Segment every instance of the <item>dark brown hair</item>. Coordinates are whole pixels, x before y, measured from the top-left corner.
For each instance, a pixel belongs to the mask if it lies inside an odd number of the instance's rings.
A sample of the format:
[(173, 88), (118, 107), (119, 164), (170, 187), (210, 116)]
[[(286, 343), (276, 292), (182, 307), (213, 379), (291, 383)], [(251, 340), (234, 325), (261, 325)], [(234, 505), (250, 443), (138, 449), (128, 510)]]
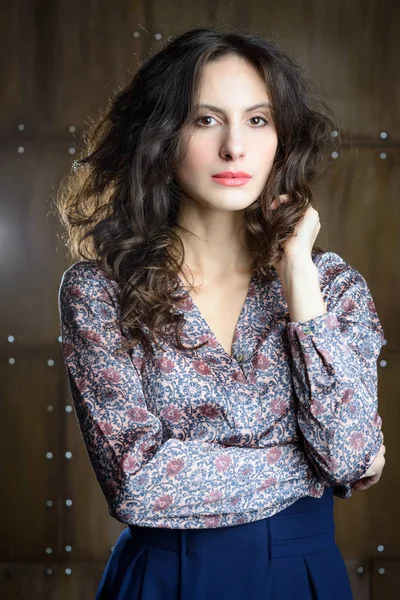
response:
[[(173, 325), (178, 347), (183, 349), (180, 336), (184, 317), (175, 309), (181, 297), (178, 276), (184, 262), (183, 244), (175, 231), (181, 198), (179, 187), (174, 178), (174, 171), (185, 151), (182, 129), (195, 117), (196, 101), (202, 69), (209, 62), (230, 55), (242, 57), (254, 66), (265, 80), (272, 105), (271, 111), (278, 137), (278, 145), (269, 177), (261, 194), (244, 212), (243, 222), (246, 242), (257, 257), (253, 268), (266, 269), (273, 279), (277, 274), (271, 265), (280, 259), (283, 245), (313, 200), (310, 184), (327, 167), (324, 151), (334, 144), (333, 131), (337, 128), (334, 114), (327, 105), (317, 85), (303, 68), (277, 45), (257, 34), (236, 28), (203, 27), (191, 30), (171, 39), (153, 56), (144, 61), (130, 82), (118, 91), (97, 123), (87, 132), (83, 153), (58, 189), (55, 206), (66, 230), (66, 244), (72, 261), (95, 260), (108, 277), (117, 283), (121, 323), (129, 333), (128, 349), (140, 341), (147, 342), (146, 328), (155, 342), (156, 334), (162, 338), (165, 327)], [(271, 211), (271, 201), (282, 194), (287, 194), (289, 202)], [(312, 252), (323, 252), (315, 245)]]

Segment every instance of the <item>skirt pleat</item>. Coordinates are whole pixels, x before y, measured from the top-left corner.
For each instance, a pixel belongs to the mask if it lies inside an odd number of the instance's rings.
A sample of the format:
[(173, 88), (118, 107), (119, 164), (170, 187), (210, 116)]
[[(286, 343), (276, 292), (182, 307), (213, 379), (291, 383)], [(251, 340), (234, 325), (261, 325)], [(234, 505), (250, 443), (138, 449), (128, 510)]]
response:
[(130, 529), (126, 528), (120, 535), (115, 545), (102, 576), (96, 595), (96, 600), (110, 600), (113, 598), (120, 600), (140, 599), (142, 596), (143, 581), (147, 565), (149, 546), (135, 541), (131, 535)]
[(119, 536), (107, 564), (98, 588), (96, 600), (239, 600), (250, 595), (261, 600), (352, 600), (353, 596), (344, 560), (335, 541), (332, 488), (327, 488), (322, 498), (305, 497), (273, 516), (250, 523), (230, 527), (186, 530), (129, 526)]

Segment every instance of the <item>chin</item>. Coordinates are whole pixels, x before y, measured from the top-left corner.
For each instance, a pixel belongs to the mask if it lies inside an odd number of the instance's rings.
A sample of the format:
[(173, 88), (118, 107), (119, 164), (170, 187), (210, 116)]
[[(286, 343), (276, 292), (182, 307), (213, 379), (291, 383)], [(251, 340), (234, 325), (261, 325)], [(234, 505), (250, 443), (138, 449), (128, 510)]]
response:
[(244, 210), (253, 204), (257, 199), (235, 199), (231, 197), (230, 198), (219, 200), (214, 201), (216, 202), (208, 201), (207, 206), (217, 209), (231, 211), (237, 211)]

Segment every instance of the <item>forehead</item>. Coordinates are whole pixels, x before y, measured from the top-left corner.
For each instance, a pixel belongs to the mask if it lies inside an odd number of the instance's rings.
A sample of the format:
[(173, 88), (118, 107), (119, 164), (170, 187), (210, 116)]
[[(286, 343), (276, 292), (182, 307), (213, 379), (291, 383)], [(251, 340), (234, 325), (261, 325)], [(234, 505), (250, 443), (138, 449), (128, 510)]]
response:
[(203, 68), (200, 76), (198, 90), (199, 102), (209, 103), (217, 96), (222, 98), (228, 96), (230, 101), (234, 101), (238, 93), (243, 98), (254, 98), (255, 95), (258, 102), (270, 100), (266, 83), (262, 75), (252, 63), (242, 57), (234, 56), (225, 56), (208, 62)]

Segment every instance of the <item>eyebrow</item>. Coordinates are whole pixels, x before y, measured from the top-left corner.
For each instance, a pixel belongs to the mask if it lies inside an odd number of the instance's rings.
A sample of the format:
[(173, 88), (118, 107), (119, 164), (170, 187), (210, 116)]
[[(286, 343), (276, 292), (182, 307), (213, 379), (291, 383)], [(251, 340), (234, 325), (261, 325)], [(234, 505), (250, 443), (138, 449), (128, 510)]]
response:
[[(259, 103), (245, 109), (244, 112), (248, 112), (256, 109), (263, 108), (271, 108), (272, 105), (268, 102), (264, 102), (266, 103)], [(199, 110), (203, 108), (208, 109), (217, 112), (224, 113), (224, 110), (218, 107), (212, 105), (206, 104), (202, 104), (198, 105)]]

